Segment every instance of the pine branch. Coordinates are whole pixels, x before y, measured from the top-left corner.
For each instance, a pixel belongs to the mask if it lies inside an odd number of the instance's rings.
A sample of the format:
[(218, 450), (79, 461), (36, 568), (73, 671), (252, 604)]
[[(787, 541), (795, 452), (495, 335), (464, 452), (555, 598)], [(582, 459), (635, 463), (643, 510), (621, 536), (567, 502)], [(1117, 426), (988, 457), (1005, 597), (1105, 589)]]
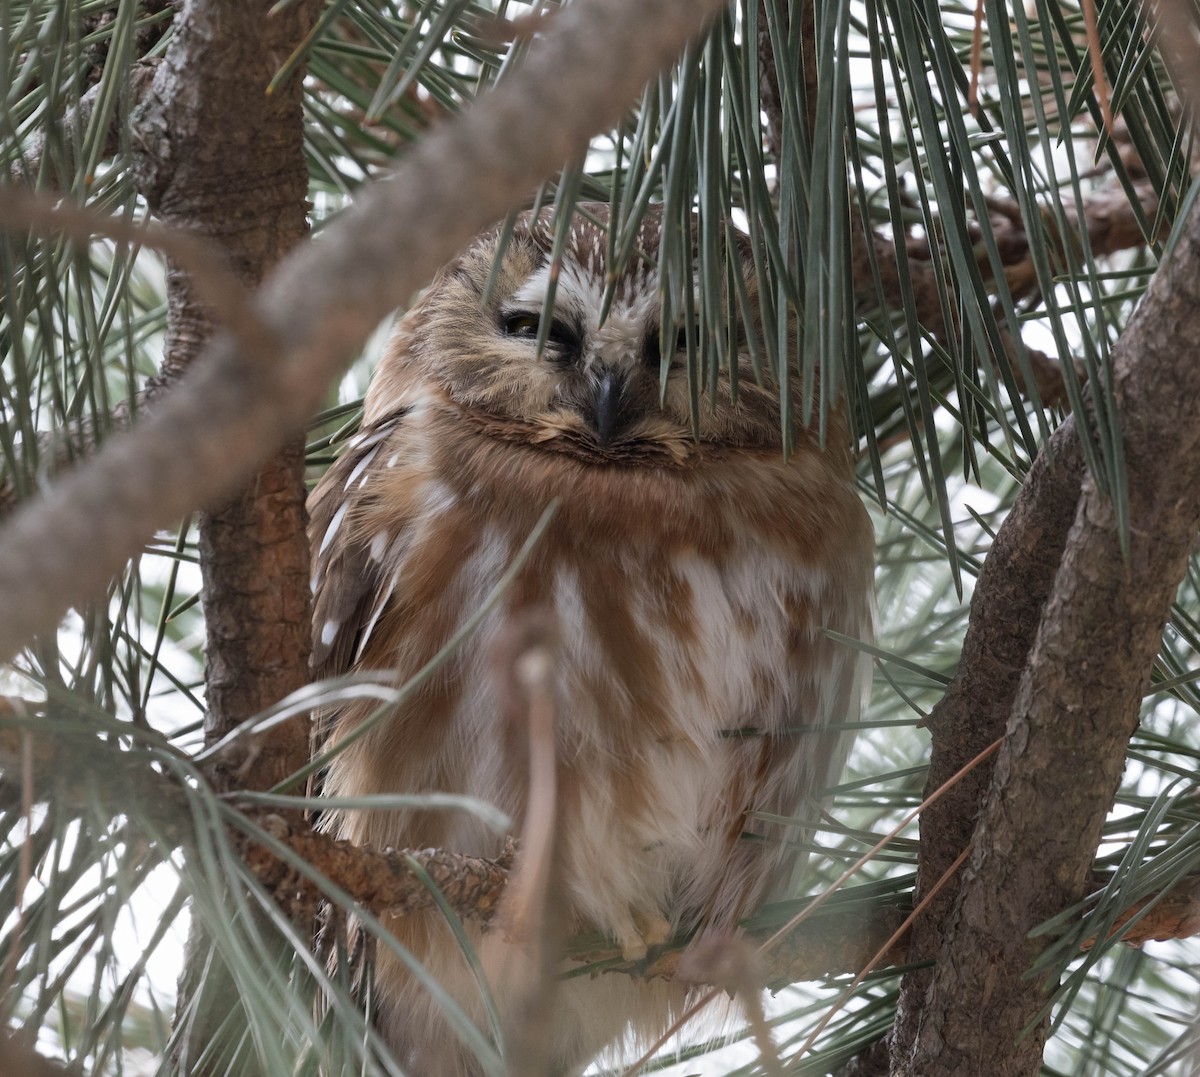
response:
[(98, 804), (110, 806), (112, 815), (125, 814), (168, 844), (187, 844), (192, 825), (185, 793), (178, 784), (148, 764), (144, 755), (135, 755), (107, 743), (99, 752), (95, 736), (79, 733), (71, 715), (57, 712), (52, 718), (45, 703), (0, 696), (0, 808), (12, 808), (20, 803), (20, 765), (23, 734), (32, 734), (33, 791), (35, 803), (52, 803), (67, 815), (88, 813)]
[(250, 352), (272, 345), (263, 326), (246, 300), (245, 283), (234, 274), (226, 252), (190, 229), (162, 225), (154, 222), (138, 222), (104, 213), (61, 196), (17, 187), (0, 187), (0, 229), (58, 235), (85, 245), (97, 235), (121, 244), (143, 247), (159, 252), (185, 273), (203, 303), (227, 330), (237, 337), (242, 348)]
[[(435, 849), (379, 851), (317, 832), (301, 823), (274, 814), (257, 816), (257, 822), (321, 875), (352, 896), (359, 905), (379, 915), (402, 916), (439, 907), (414, 865), (429, 875), (458, 915), (487, 924), (494, 916), (511, 868), (515, 846), (494, 860)], [(257, 879), (268, 889), (282, 910), (300, 926), (307, 928), (312, 922), (312, 911), (319, 905), (323, 895), (315, 882), (267, 849), (247, 838), (242, 840), (243, 858)]]
[[(872, 232), (868, 235), (857, 224), (852, 235), (854, 278), (861, 300), (880, 299), (889, 310), (902, 309), (905, 286), (912, 291), (918, 320), (936, 339), (949, 344), (953, 327), (946, 324), (939, 284), (931, 261), (936, 255), (925, 238), (906, 241), (902, 258), (894, 241)], [(1102, 257), (1162, 240), (1171, 224), (1164, 218), (1159, 236), (1145, 236), (1140, 220), (1158, 218), (1159, 195), (1147, 181), (1137, 186), (1138, 204), (1134, 205), (1121, 187), (1092, 192), (1067, 218), (1076, 231), (1060, 241), (1077, 248), (1084, 233), (1093, 257)], [(1014, 300), (1034, 295), (1039, 287), (1036, 270), (1018, 206), (993, 202), (997, 211), (992, 227), (1007, 286)], [(1000, 327), (1007, 361), (1021, 390), (1029, 395), (1018, 357), (1018, 346), (1024, 346), (1042, 405), (1061, 407), (1068, 403), (1061, 362), (1071, 361), (1081, 373), (1081, 366), (1071, 356), (1057, 357), (1018, 343), (1010, 328)], [(991, 261), (981, 254), (979, 264), (985, 282), (993, 281)], [(872, 260), (878, 273), (879, 297), (874, 296)]]
[[(438, 849), (382, 851), (344, 841), (314, 830), (296, 814), (256, 810), (247, 817), (362, 907), (379, 916), (406, 916), (438, 908), (414, 863), (432, 878), (457, 914), (485, 925), (491, 925), (518, 854), (511, 842), (498, 858), (475, 857)], [(98, 803), (151, 822), (156, 835), (187, 848), (191, 844), (192, 815), (177, 783), (149, 769), (143, 757), (122, 762), (126, 753), (114, 748), (98, 767), (93, 741), (61, 738), (46, 719), (44, 703), (0, 699), (0, 791), (0, 805), (18, 803), (22, 728), (34, 733), (34, 783), (36, 803), (53, 799), (60, 809), (90, 811)], [(864, 906), (861, 902), (832, 903), (785, 937), (766, 956), (762, 982), (771, 988), (859, 971), (905, 920), (913, 907), (905, 897)], [(1130, 945), (1200, 935), (1200, 875), (1186, 877), (1167, 892), (1147, 895), (1117, 915), (1109, 937), (1118, 935), (1133, 918), (1142, 917), (1121, 939)], [(305, 933), (325, 893), (311, 876), (238, 830), (230, 831), (248, 867), (284, 913)], [(568, 949), (572, 961), (596, 964), (599, 971), (666, 979), (675, 977), (686, 940), (681, 940), (648, 965), (623, 960), (618, 945), (593, 936), (579, 936)], [(918, 960), (909, 937), (902, 937), (887, 953), (879, 967), (896, 966)], [(1109, 880), (1099, 877), (1088, 882), (1093, 893), (1104, 888)], [(770, 936), (765, 930), (750, 937), (758, 941)]]
[[(852, 272), (860, 303), (880, 303), (890, 311), (902, 310), (906, 287), (914, 298), (917, 320), (940, 342), (950, 344), (957, 329), (946, 322), (939, 284), (931, 261), (935, 255), (926, 240), (904, 239), (904, 255), (898, 249), (899, 239), (890, 239), (864, 227), (856, 217), (851, 223)], [(1164, 219), (1158, 236), (1145, 236), (1141, 222), (1158, 218), (1159, 196), (1151, 184), (1144, 180), (1136, 189), (1138, 204), (1134, 205), (1123, 188), (1115, 187), (1092, 193), (1067, 217), (1075, 232), (1061, 240), (1076, 249), (1084, 232), (1093, 257), (1102, 257), (1164, 239), (1171, 221)], [(1034, 294), (1039, 285), (1019, 207), (996, 202), (996, 219), (990, 223), (1001, 258), (1005, 281), (1014, 300)], [(1068, 400), (1061, 364), (1065, 360), (1082, 369), (1072, 356), (1055, 357), (1019, 342), (1010, 328), (1000, 327), (1006, 360), (1021, 391), (1029, 395), (1017, 353), (1023, 347), (1041, 400), (1044, 406), (1064, 406)], [(784, 125), (771, 39), (761, 7), (758, 49), (762, 107), (766, 118), (765, 139), (768, 152), (779, 161)], [(801, 46), (806, 56), (816, 58), (812, 3), (801, 5)], [(819, 65), (811, 61), (803, 66), (810, 122), (815, 105)], [(979, 263), (985, 282), (993, 280), (991, 260), (980, 254)]]
[[(497, 859), (481, 858), (435, 849), (378, 851), (313, 831), (304, 825), (276, 815), (256, 818), (274, 837), (365, 908), (379, 916), (402, 916), (437, 908), (434, 898), (412, 866), (414, 862), (431, 875), (453, 909), (460, 915), (487, 925), (493, 920), (517, 853), (512, 845)], [(859, 902), (850, 907), (828, 906), (787, 936), (766, 957), (762, 983), (775, 989), (791, 983), (859, 971), (904, 922), (912, 907), (906, 899), (872, 905), (866, 916)], [(1116, 935), (1148, 906), (1154, 906), (1121, 939), (1130, 944), (1200, 935), (1200, 877), (1188, 876), (1164, 895), (1151, 894), (1124, 910), (1116, 919), (1111, 934)], [(247, 841), (242, 851), (247, 864), (287, 914), (303, 925), (322, 896), (319, 887), (264, 847)], [(603, 965), (603, 971), (666, 979), (675, 977), (686, 939), (647, 965), (623, 960), (618, 945), (580, 937), (569, 950), (572, 960)], [(902, 965), (913, 959), (908, 938), (904, 936), (888, 951), (880, 967)], [(1103, 888), (1105, 879), (1092, 880), (1092, 889)], [(1090, 939), (1083, 947), (1088, 950), (1098, 940)]]
[[(68, 108), (58, 120), (62, 144), (69, 147), (81, 144), (90, 125), (100, 96), (101, 85), (97, 83), (82, 94), (74, 106)], [(41, 170), (46, 138), (44, 129), (38, 133), (10, 167), (9, 184), (22, 186), (37, 177)], [(151, 84), (161, 59), (153, 56), (133, 64), (129, 74), (130, 89), (129, 105), (131, 112), (142, 99)], [(120, 147), (120, 135), (127, 123), (128, 116), (115, 111), (106, 129), (100, 155), (107, 158), (116, 154)]]

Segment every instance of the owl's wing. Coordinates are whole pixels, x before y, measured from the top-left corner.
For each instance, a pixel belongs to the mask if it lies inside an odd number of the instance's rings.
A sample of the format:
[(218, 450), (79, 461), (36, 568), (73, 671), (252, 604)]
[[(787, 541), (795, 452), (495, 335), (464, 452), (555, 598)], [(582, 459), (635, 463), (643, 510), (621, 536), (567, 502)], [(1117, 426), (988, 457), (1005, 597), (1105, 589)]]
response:
[(313, 554), (312, 578), (313, 616), (311, 668), (315, 678), (336, 676), (351, 670), (386, 598), (379, 557), (373, 557), (368, 543), (355, 534), (354, 517), (363, 500), (365, 482), (376, 459), (396, 434), (406, 412), (402, 411), (368, 429), (364, 429), (350, 441), (348, 450), (327, 471), (309, 497), (309, 536)]
[[(765, 895), (767, 901), (794, 897), (808, 857), (807, 848), (828, 804), (829, 791), (840, 780), (869, 692), (872, 668), (868, 654), (839, 641), (818, 637), (813, 639), (793, 668), (795, 699), (805, 701), (787, 716), (792, 736), (783, 735), (764, 753), (764, 787), (769, 811), (791, 821), (777, 826), (747, 827), (750, 832), (760, 828), (781, 850)], [(860, 600), (837, 613), (826, 626), (852, 639), (873, 643), (873, 603), (869, 589), (871, 562), (859, 566), (866, 579)], [(842, 727), (831, 730), (822, 728), (831, 725)]]

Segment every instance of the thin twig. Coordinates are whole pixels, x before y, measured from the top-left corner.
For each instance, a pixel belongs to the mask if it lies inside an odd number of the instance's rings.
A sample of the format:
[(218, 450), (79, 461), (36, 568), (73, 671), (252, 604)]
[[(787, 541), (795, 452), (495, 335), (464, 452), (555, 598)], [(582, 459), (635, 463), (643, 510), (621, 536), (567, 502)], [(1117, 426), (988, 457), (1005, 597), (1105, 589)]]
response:
[(977, 0), (974, 21), (970, 59), (970, 81), (967, 100), (968, 108), (972, 113), (977, 113), (979, 105), (978, 98), (978, 89), (982, 63), (982, 46), (985, 0)]
[(1097, 98), (1099, 103), (1106, 132), (1111, 135), (1115, 127), (1110, 98), (1110, 89), (1104, 64), (1103, 48), (1099, 34), (1095, 0), (1082, 0), (1082, 6), (1085, 22), (1088, 48)]
[(884, 961), (909, 929), (911, 925), (924, 911), (967, 859), (972, 848), (968, 845), (958, 856), (900, 925), (863, 966), (838, 999), (829, 1007), (796, 1054), (797, 1058), (802, 1057), (813, 1045), (820, 1034), (832, 1019), (845, 1005), (866, 976)]
[(499, 675), (507, 682), (502, 691), (522, 704), (514, 716), (525, 727), (515, 731), (527, 740), (529, 773), (525, 817), (520, 840), (521, 854), (500, 908), (498, 985), (502, 986), (506, 1001), (505, 1060), (509, 1077), (544, 1077), (552, 1063), (548, 1050), (555, 1024), (556, 974), (564, 942), (564, 925), (559, 897), (561, 860), (558, 848), (557, 771), (552, 666), (552, 631), (542, 618), (534, 615), (511, 627), (512, 640), (501, 642), (511, 659)]

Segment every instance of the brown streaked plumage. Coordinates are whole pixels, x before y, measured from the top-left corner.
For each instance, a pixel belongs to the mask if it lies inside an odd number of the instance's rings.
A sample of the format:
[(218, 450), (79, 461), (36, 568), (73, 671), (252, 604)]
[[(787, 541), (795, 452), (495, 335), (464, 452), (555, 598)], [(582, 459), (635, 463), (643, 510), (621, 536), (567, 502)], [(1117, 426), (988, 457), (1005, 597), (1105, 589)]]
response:
[[(837, 779), (849, 746), (846, 734), (813, 732), (824, 725), (856, 720), (869, 672), (857, 651), (830, 641), (823, 628), (865, 640), (871, 633), (873, 545), (870, 522), (855, 493), (847, 432), (837, 412), (830, 416), (825, 447), (805, 429), (787, 461), (781, 450), (777, 394), (755, 383), (748, 354), (742, 354), (737, 403), (722, 375), (714, 402), (702, 400), (698, 437), (693, 437), (686, 374), (677, 356), (659, 403), (657, 223), (650, 217), (640, 237), (644, 252), (621, 277), (604, 326), (597, 323), (606, 276), (604, 232), (577, 216), (558, 280), (553, 324), (541, 359), (534, 339), (549, 274), (550, 234), (546, 217), (518, 222), (486, 305), (482, 299), (498, 243), (498, 229), (483, 235), (442, 272), (397, 328), (367, 398), (363, 427), (312, 494), (315, 673), (325, 677), (360, 668), (392, 671), (400, 683), (420, 668), (481, 605), (554, 498), (560, 509), (509, 590), (471, 638), (394, 714), (336, 758), (325, 781), (331, 795), (434, 791), (473, 793), (522, 819), (525, 769), (498, 711), (489, 659), (496, 640), (521, 610), (538, 607), (553, 621), (563, 895), (572, 928), (603, 931), (636, 956), (671, 931), (727, 931), (766, 900), (786, 894), (821, 791)], [(606, 975), (564, 982), (552, 1053), (558, 1075), (575, 1074), (604, 1047), (658, 1034), (684, 997), (679, 986)], [(382, 1031), (416, 1077), (468, 1077), (478, 1071), (428, 995), (381, 949), (377, 969)], [(503, 840), (465, 813), (329, 812), (326, 824), (341, 836), (378, 847), (435, 846), (478, 855), (498, 855)], [(484, 1028), (478, 987), (447, 926), (430, 914), (388, 925)], [(325, 719), (334, 743), (356, 728), (375, 705), (350, 702)]]

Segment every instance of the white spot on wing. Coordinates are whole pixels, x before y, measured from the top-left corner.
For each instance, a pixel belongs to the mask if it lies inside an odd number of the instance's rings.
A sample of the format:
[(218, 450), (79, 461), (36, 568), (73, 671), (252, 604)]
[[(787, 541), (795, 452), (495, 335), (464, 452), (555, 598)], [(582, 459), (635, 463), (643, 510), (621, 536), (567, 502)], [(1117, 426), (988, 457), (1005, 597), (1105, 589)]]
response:
[(445, 483), (440, 481), (432, 481), (429, 486), (424, 503), (424, 510), (430, 516), (436, 516), (446, 512), (455, 506), (458, 499), (453, 489)]
[(389, 533), (385, 530), (380, 530), (373, 536), (369, 551), (370, 558), (375, 561), (381, 560), (389, 538)]
[(323, 646), (330, 646), (336, 638), (340, 625), (339, 621), (331, 619), (326, 621), (323, 625), (321, 631), (320, 641)]
[(335, 536), (349, 509), (349, 502), (343, 502), (336, 511), (328, 527), (318, 550), (318, 557), (325, 553)]
[(352, 470), (344, 485), (344, 489), (349, 489), (355, 481), (365, 470), (370, 464), (378, 453), (381, 446), (377, 445), (369, 452), (364, 454)]

